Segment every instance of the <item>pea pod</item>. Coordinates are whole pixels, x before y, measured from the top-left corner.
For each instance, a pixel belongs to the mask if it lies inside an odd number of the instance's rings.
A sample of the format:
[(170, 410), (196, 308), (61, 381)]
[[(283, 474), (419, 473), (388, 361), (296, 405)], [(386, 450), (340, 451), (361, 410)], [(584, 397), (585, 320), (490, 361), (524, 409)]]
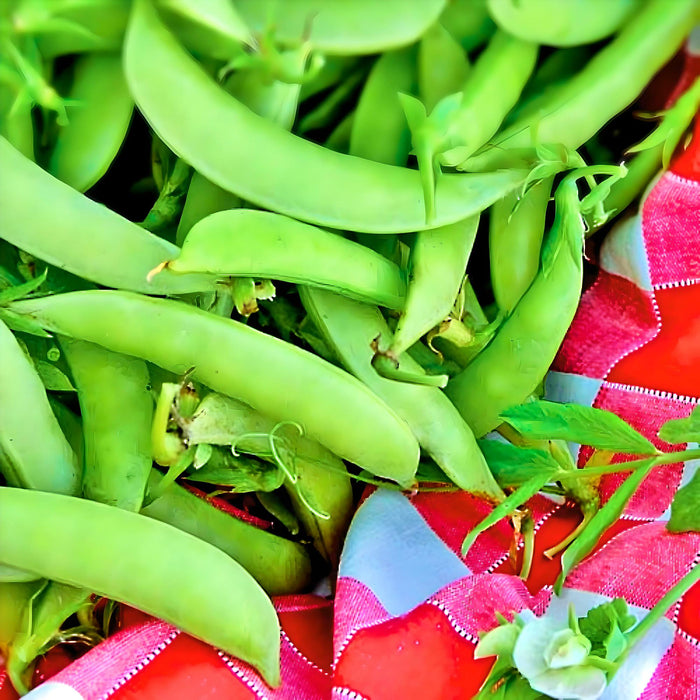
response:
[(538, 45), (518, 39), (499, 30), (468, 73), (461, 92), (443, 97), (428, 116), (424, 105), (415, 98), (404, 96), (402, 100), (412, 135), (413, 150), (416, 155), (422, 180), (426, 209), (426, 219), (431, 222), (435, 215), (435, 192), (441, 165), (454, 166), (462, 162), (495, 134), (510, 110), (517, 101), (534, 68), (538, 52)]
[[(470, 430), (441, 391), (434, 387), (396, 382), (380, 377), (371, 366), (372, 354), (370, 343), (378, 336), (388, 339), (389, 331), (380, 313), (376, 308), (348, 300), (330, 292), (301, 286), (299, 290), (303, 304), (318, 328), (346, 367), (391, 406), (407, 423), (423, 448), (459, 487), (497, 501), (504, 497), (493, 478)], [(419, 365), (408, 356), (401, 356), (401, 364), (416, 375), (422, 371)]]
[(296, 347), (229, 319), (221, 318), (182, 303), (124, 292), (91, 290), (17, 302), (9, 306), (16, 312), (27, 314), (55, 332), (96, 343), (114, 351), (146, 359), (180, 375), (195, 366), (193, 377), (214, 390), (237, 398), (278, 421), (292, 420), (300, 423), (308, 435), (338, 455), (384, 477), (403, 483), (412, 481), (418, 461), (418, 446), (406, 425), (364, 386), (341, 370)]
[(204, 272), (218, 275), (267, 278), (297, 283), (306, 283), (336, 290), (354, 298), (393, 308), (400, 308), (404, 302), (405, 283), (398, 267), (379, 254), (340, 236), (275, 213), (244, 209), (214, 213), (194, 225), (183, 244), (182, 251), (178, 257), (168, 262), (166, 268), (174, 272)]
[(150, 432), (153, 409), (153, 402), (150, 394), (148, 369), (142, 360), (110, 352), (99, 346), (71, 339), (61, 339), (61, 346), (67, 357), (78, 392), (84, 429), (85, 451), (85, 464), (83, 474), (83, 493), (87, 498), (128, 510), (138, 511), (141, 506), (151, 465), (150, 448)]
[[(168, 524), (218, 548), (240, 563), (258, 582), (269, 595), (281, 595), (297, 593), (307, 587), (311, 581), (311, 563), (308, 555), (302, 546), (255, 527), (221, 511), (205, 499), (200, 498), (178, 484), (173, 484), (140, 512), (144, 515)], [(149, 479), (149, 489), (157, 488), (163, 477), (156, 470), (152, 470)]]
[[(3, 525), (0, 529), (0, 547), (3, 562), (70, 585), (86, 588), (154, 615), (209, 643), (253, 665), (271, 685), (279, 685), (279, 627), (273, 606), (256, 582), (238, 563), (216, 548), (186, 533), (152, 519), (99, 503), (53, 494), (0, 487), (0, 506)], [(65, 549), (65, 542), (79, 542), (79, 548)]]
[(446, 0), (383, 0), (380, 4), (370, 0), (282, 0), (237, 0), (236, 7), (253, 31), (262, 32), (270, 21), (274, 27), (276, 40), (285, 43), (296, 43), (307, 33), (314, 48), (328, 55), (348, 55), (377, 53), (409, 44), (418, 38), (435, 20), (446, 4)]
[(384, 53), (377, 59), (368, 76), (357, 104), (350, 137), (350, 153), (356, 156), (391, 165), (404, 166), (407, 160), (410, 147), (410, 137), (398, 96), (398, 92), (408, 92), (412, 90), (415, 79), (415, 68), (416, 52), (414, 46), (403, 49)]
[[(334, 152), (287, 133), (254, 114), (215, 84), (168, 32), (147, 0), (135, 2), (125, 45), (125, 72), (135, 101), (154, 129), (172, 150), (189, 162), (208, 179), (252, 202), (283, 214), (329, 227), (363, 232), (386, 233), (407, 232), (427, 228), (418, 173)], [(462, 175), (444, 176), (437, 190), (437, 214), (433, 226), (451, 223), (480, 211), (522, 183), (527, 173), (519, 169), (467, 177)], [(207, 136), (212, 124), (223, 124), (236, 138), (214, 140)]]
[(68, 97), (77, 104), (68, 111), (69, 123), (59, 128), (58, 135), (48, 160), (48, 172), (80, 192), (84, 192), (97, 182), (105, 173), (118, 151), (126, 135), (133, 109), (133, 103), (124, 79), (120, 55), (108, 53), (80, 56), (75, 63), (73, 83)]
[(640, 94), (651, 78), (674, 54), (698, 19), (697, 3), (693, 0), (649, 0), (629, 21), (622, 31), (606, 46), (597, 53), (580, 72), (561, 87), (534, 113), (517, 120), (493, 139), (491, 147), (467, 160), (461, 167), (472, 171), (491, 170), (509, 157), (508, 150), (530, 147), (536, 137), (538, 143), (556, 143), (572, 149), (580, 147), (614, 116), (625, 108)]
[(441, 323), (449, 314), (454, 304), (465, 275), (468, 262), (476, 236), (479, 220), (478, 214), (460, 222), (428, 231), (421, 232), (417, 235), (411, 252), (408, 290), (404, 309), (399, 319), (389, 350), (390, 354), (397, 356), (404, 352), (431, 329)]
[(488, 8), (492, 17), (499, 27), (523, 39), (553, 46), (569, 46), (592, 43), (603, 39), (617, 31), (644, 3), (639, 0), (568, 0), (562, 3), (558, 0), (488, 0)]
[(215, 278), (199, 275), (176, 276), (168, 272), (149, 282), (147, 274), (163, 260), (176, 257), (179, 248), (132, 223), (51, 176), (16, 150), (4, 139), (0, 137), (0, 163), (13, 176), (0, 178), (0, 237), (28, 253), (79, 276), (106, 286), (129, 289), (154, 294), (174, 294), (215, 289)]
[(545, 218), (553, 180), (547, 178), (534, 185), (520, 198), (513, 194), (509, 195), (492, 206), (490, 211), (489, 244), (489, 255), (492, 287), (499, 309), (505, 313), (509, 314), (535, 278), (539, 268), (541, 243), (545, 228)]
[(557, 189), (555, 218), (543, 251), (543, 263), (537, 276), (520, 300), (511, 315), (500, 327), (493, 339), (462, 372), (450, 380), (445, 391), (478, 438), (499, 425), (502, 411), (525, 400), (543, 379), (571, 323), (580, 298), (583, 268), (581, 248), (585, 229), (575, 179), (591, 172), (604, 172), (619, 177), (620, 168), (601, 166), (597, 169), (581, 169), (567, 175)]
[(78, 466), (72, 450), (62, 432), (50, 407), (44, 387), (31, 362), (20, 347), (11, 331), (0, 321), (0, 429), (0, 467), (6, 480), (10, 485), (74, 495), (78, 493), (80, 486)]

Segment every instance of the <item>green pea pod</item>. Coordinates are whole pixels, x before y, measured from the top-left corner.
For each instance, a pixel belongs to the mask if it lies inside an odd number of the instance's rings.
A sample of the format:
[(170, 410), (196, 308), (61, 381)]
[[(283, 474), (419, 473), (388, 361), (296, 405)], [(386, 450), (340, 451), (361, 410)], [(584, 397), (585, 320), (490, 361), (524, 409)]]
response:
[(541, 245), (545, 227), (545, 218), (553, 180), (548, 178), (534, 185), (521, 198), (512, 193), (492, 206), (490, 212), (489, 243), (489, 254), (492, 289), (499, 309), (506, 314), (510, 314), (537, 275), (539, 267)]
[(576, 149), (598, 132), (602, 126), (631, 103), (647, 85), (652, 77), (675, 53), (698, 19), (696, 0), (680, 0), (670, 3), (666, 0), (648, 0), (628, 22), (621, 32), (606, 46), (595, 54), (585, 67), (552, 95), (536, 112), (516, 121), (494, 138), (490, 146), (459, 166), (470, 171), (491, 170), (509, 158), (508, 150), (532, 147), (533, 142), (562, 144), (567, 148)]
[(35, 581), (38, 577), (33, 573), (5, 565), (0, 564), (0, 583), (19, 583)]
[(486, 42), (495, 31), (495, 26), (489, 14), (487, 6), (487, 0), (452, 0), (448, 4), (440, 17), (440, 22), (461, 45), (465, 50), (470, 52)]
[(205, 55), (220, 59), (226, 60), (237, 54), (242, 53), (243, 45), (254, 45), (254, 40), (248, 27), (238, 12), (235, 4), (224, 0), (155, 0), (159, 10), (166, 14), (178, 35), (189, 48)]
[[(429, 113), (443, 97), (458, 92), (465, 82), (469, 69), (469, 61), (463, 48), (459, 43), (439, 21), (429, 29), (421, 38), (418, 50), (418, 90), (420, 98)], [(410, 92), (407, 88), (403, 92)]]
[(61, 339), (61, 347), (67, 358), (78, 392), (84, 429), (85, 449), (85, 465), (83, 475), (83, 493), (87, 498), (128, 510), (138, 511), (141, 506), (151, 465), (150, 436), (153, 408), (148, 371), (142, 360), (111, 352), (99, 346), (71, 339)]
[(216, 212), (241, 207), (242, 201), (238, 196), (219, 187), (197, 172), (192, 175), (184, 207), (178, 225), (176, 236), (176, 242), (180, 247), (191, 229), (198, 221)]
[(568, 0), (564, 2), (557, 0), (488, 0), (488, 8), (492, 17), (499, 27), (508, 32), (523, 39), (553, 46), (569, 46), (592, 43), (604, 39), (622, 27), (644, 4), (641, 0)]
[(167, 241), (146, 231), (51, 176), (16, 150), (4, 139), (0, 137), (0, 157), (4, 170), (13, 176), (0, 178), (0, 236), (27, 253), (58, 267), (105, 286), (129, 289), (154, 294), (178, 294), (215, 289), (215, 278), (201, 275), (175, 275), (167, 271), (152, 281), (148, 281), (148, 273), (163, 260), (175, 257), (180, 249)]
[(216, 316), (183, 303), (124, 292), (90, 290), (12, 303), (8, 308), (35, 319), (55, 332), (102, 345), (110, 350), (146, 359), (180, 375), (195, 367), (192, 377), (218, 392), (238, 398), (276, 421), (294, 421), (300, 424), (308, 435), (338, 455), (383, 477), (406, 483), (412, 480), (418, 461), (418, 447), (407, 426), (390, 409), (359, 382), (344, 372), (308, 352), (234, 321)]
[[(34, 36), (41, 54), (47, 59), (68, 54), (99, 51), (118, 51), (121, 47), (130, 9), (130, 0), (100, 0), (84, 2), (41, 3), (50, 8), (48, 14), (36, 13), (37, 3), (30, 0), (19, 3), (15, 15), (17, 24), (25, 27), (28, 32)], [(28, 12), (26, 16), (22, 16), (22, 7), (27, 7)]]
[(82, 425), (81, 419), (70, 409), (53, 397), (49, 397), (49, 401), (51, 408), (62, 431), (76, 456), (77, 464), (84, 465), (84, 443)]
[(31, 160), (35, 159), (34, 136), (34, 127), (32, 115), (33, 102), (28, 92), (24, 91), (17, 93), (5, 85), (0, 84), (0, 135), (12, 144), (22, 155)]
[[(443, 177), (437, 190), (437, 216), (430, 226), (426, 223), (418, 173), (334, 152), (290, 134), (253, 113), (219, 87), (184, 50), (162, 23), (147, 0), (139, 0), (135, 3), (125, 45), (125, 73), (135, 101), (154, 129), (173, 151), (190, 163), (208, 179), (254, 203), (293, 217), (334, 228), (376, 233), (408, 232), (454, 222), (475, 214), (521, 184), (526, 176), (525, 171), (513, 170), (471, 176), (453, 175)], [(214, 140), (207, 137), (214, 123), (225, 125), (236, 138)]]
[(416, 105), (407, 115), (411, 129), (414, 149), (422, 176), (427, 220), (431, 221), (435, 214), (434, 194), (441, 164), (451, 166), (461, 163), (494, 135), (519, 97), (535, 66), (539, 47), (498, 30), (468, 73), (461, 92), (443, 97), (429, 116), (420, 116)]
[(233, 446), (237, 451), (249, 452), (278, 465), (286, 475), (285, 485), (296, 514), (319, 552), (327, 560), (337, 566), (342, 541), (350, 519), (353, 503), (351, 484), (342, 460), (317, 443), (301, 435), (295, 426), (280, 425), (240, 401), (217, 394), (209, 394), (202, 400), (192, 418), (181, 427), (183, 437), (188, 445), (209, 444)]
[(580, 297), (583, 271), (582, 246), (585, 229), (575, 179), (590, 172), (619, 175), (620, 168), (601, 166), (597, 169), (581, 169), (567, 175), (557, 189), (555, 196), (555, 218), (544, 249), (540, 271), (509, 317), (502, 323), (493, 339), (461, 373), (449, 381), (445, 391), (476, 435), (480, 437), (499, 425), (502, 411), (525, 400), (542, 381), (573, 319)]
[(350, 153), (356, 156), (391, 165), (404, 166), (407, 160), (410, 147), (410, 137), (403, 112), (397, 93), (412, 91), (415, 80), (415, 68), (416, 52), (414, 46), (403, 49), (384, 53), (378, 58), (368, 76), (357, 104), (350, 137)]
[[(316, 325), (346, 367), (392, 407), (410, 427), (422, 447), (457, 485), (466, 490), (496, 501), (503, 499), (503, 495), (493, 478), (470, 430), (440, 390), (434, 387), (396, 382), (380, 377), (371, 366), (372, 355), (371, 342), (376, 337), (387, 339), (391, 336), (381, 314), (376, 308), (348, 300), (329, 292), (302, 286), (299, 290), (302, 302)], [(416, 375), (421, 372), (420, 365), (407, 356), (401, 356), (401, 364)]]
[(80, 483), (78, 467), (75, 456), (62, 432), (50, 407), (44, 387), (32, 363), (20, 347), (11, 331), (0, 321), (0, 430), (0, 469), (9, 485), (73, 495), (79, 493)]
[(86, 191), (102, 177), (116, 155), (126, 135), (133, 109), (133, 103), (124, 79), (120, 55), (108, 53), (83, 55), (76, 60), (73, 82), (69, 95), (70, 100), (75, 102), (76, 106), (68, 109), (69, 123), (59, 128), (57, 138), (48, 160), (48, 172), (80, 192)]
[(595, 513), (586, 527), (566, 550), (561, 558), (562, 570), (554, 586), (555, 593), (559, 593), (566, 577), (577, 564), (593, 550), (599, 540), (607, 529), (618, 520), (629, 500), (647, 476), (656, 465), (656, 459), (650, 459), (645, 461), (633, 471), (631, 475), (619, 486), (607, 502)]
[(224, 276), (251, 277), (315, 285), (336, 290), (351, 297), (391, 308), (399, 308), (404, 304), (405, 284), (401, 271), (396, 265), (377, 253), (338, 235), (278, 214), (248, 209), (236, 209), (210, 215), (193, 226), (184, 242), (180, 255), (165, 266), (173, 272), (203, 272)]
[[(163, 492), (161, 496), (147, 505), (140, 513), (168, 524), (216, 547), (234, 559), (251, 574), (269, 595), (283, 595), (297, 593), (307, 588), (311, 581), (311, 563), (308, 555), (302, 545), (282, 538), (246, 523), (218, 509), (208, 501), (195, 495), (178, 484), (173, 484)], [(149, 490), (157, 488), (163, 478), (159, 472), (152, 470), (149, 479)]]
[(399, 319), (389, 350), (391, 354), (397, 356), (404, 352), (432, 328), (438, 325), (449, 315), (460, 289), (477, 232), (479, 216), (477, 215), (454, 224), (419, 233), (411, 250), (409, 279), (405, 307)]
[(301, 38), (307, 35), (314, 48), (328, 55), (350, 55), (379, 53), (412, 43), (435, 21), (446, 4), (446, 0), (384, 0), (380, 3), (370, 0), (281, 0), (237, 0), (236, 7), (253, 31), (261, 33), (270, 22), (273, 26), (275, 38), (282, 43), (298, 43)]
[[(0, 528), (0, 547), (3, 562), (66, 584), (85, 588), (158, 617), (254, 666), (271, 686), (279, 685), (279, 624), (272, 604), (253, 578), (235, 561), (213, 546), (177, 529), (144, 516), (91, 501), (53, 494), (2, 487), (0, 491), (0, 508), (4, 521), (13, 526)], [(65, 542), (79, 542), (79, 547), (66, 549)]]

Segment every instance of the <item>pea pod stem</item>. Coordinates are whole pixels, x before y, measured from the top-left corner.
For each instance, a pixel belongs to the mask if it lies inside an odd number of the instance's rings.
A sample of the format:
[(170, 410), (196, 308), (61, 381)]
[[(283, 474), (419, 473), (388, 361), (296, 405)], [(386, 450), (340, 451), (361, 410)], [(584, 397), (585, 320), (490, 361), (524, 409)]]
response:
[[(155, 130), (171, 149), (190, 163), (208, 179), (254, 203), (295, 218), (338, 229), (375, 233), (409, 232), (427, 228), (418, 173), (334, 152), (292, 135), (254, 114), (213, 82), (166, 29), (147, 0), (138, 0), (134, 6), (125, 46), (125, 73), (137, 104)], [(477, 213), (523, 182), (526, 175), (522, 170), (509, 170), (475, 176), (452, 175), (443, 177), (437, 189), (435, 226), (451, 223)], [(211, 123), (225, 124), (239, 136), (234, 139), (214, 140), (201, 138), (211, 129)], [(141, 69), (145, 63), (152, 67), (148, 72)], [(362, 198), (363, 207), (355, 205)]]

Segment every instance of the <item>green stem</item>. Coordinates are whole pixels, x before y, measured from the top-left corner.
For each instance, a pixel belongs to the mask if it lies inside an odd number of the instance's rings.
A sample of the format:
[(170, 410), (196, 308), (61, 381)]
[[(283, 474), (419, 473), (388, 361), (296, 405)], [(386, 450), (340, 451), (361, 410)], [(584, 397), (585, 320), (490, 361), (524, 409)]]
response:
[[(627, 462), (597, 467), (584, 468), (578, 469), (572, 472), (562, 472), (561, 476), (570, 479), (580, 477), (584, 477), (599, 476), (629, 471), (633, 471), (645, 465), (648, 461), (649, 457), (647, 457)], [(661, 453), (654, 457), (655, 461), (655, 466), (659, 466), (689, 461), (695, 459), (700, 459), (700, 448), (685, 450), (666, 453)], [(553, 477), (556, 481), (559, 475), (555, 474)]]
[(679, 599), (696, 583), (700, 580), (700, 565), (696, 565), (671, 588), (657, 603), (649, 612), (645, 618), (628, 633), (627, 638), (629, 644), (627, 653), (639, 641), (640, 641), (649, 630), (670, 608)]

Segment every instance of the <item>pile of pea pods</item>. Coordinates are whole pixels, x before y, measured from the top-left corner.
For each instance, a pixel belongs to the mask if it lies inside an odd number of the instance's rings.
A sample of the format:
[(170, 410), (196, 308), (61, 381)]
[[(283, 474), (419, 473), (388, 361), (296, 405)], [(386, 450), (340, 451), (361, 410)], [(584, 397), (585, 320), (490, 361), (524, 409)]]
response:
[[(615, 164), (633, 140), (611, 147), (602, 135), (679, 49), (699, 16), (696, 0), (20, 0), (6, 0), (0, 10), (0, 650), (15, 688), (27, 692), (36, 659), (57, 643), (77, 640), (86, 648), (111, 632), (116, 602), (135, 606), (255, 666), (270, 685), (279, 685), (279, 624), (269, 596), (309, 590), (334, 569), (357, 497), (365, 484), (410, 491), (435, 483), (499, 503), (504, 497), (476, 442), (499, 424), (499, 413), (536, 393), (573, 317), (582, 289), (584, 236), (633, 202), (661, 165), (669, 143), (656, 138), (624, 167)], [(699, 98), (697, 90), (674, 110), (674, 124), (690, 122)], [(236, 518), (213, 504), (216, 495), (244, 515)]]

